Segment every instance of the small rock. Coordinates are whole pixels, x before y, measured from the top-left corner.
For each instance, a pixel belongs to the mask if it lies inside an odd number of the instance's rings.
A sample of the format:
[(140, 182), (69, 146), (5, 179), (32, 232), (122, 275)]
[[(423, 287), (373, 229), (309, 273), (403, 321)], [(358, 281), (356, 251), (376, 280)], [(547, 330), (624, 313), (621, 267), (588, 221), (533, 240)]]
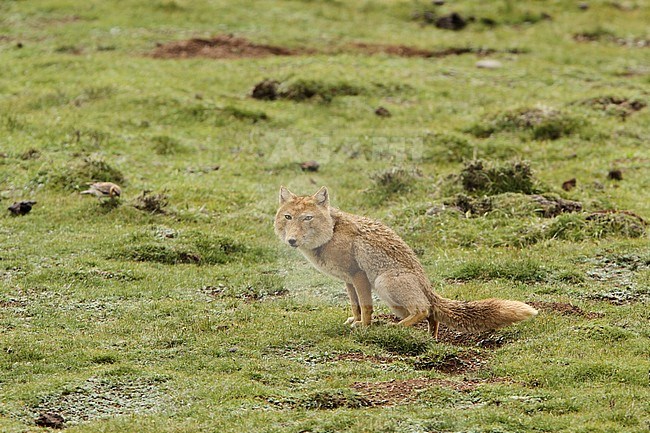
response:
[(383, 117), (390, 117), (391, 115), (390, 111), (384, 107), (382, 105), (375, 110), (375, 114), (378, 116)]
[(623, 179), (622, 172), (620, 169), (613, 169), (609, 171), (608, 175), (608, 179), (613, 180), (621, 180)]
[(26, 215), (32, 210), (32, 206), (37, 203), (34, 201), (21, 201), (19, 202), (15, 202), (7, 209), (14, 215)]
[(441, 6), (445, 4), (445, 0), (433, 0), (432, 3), (433, 5), (437, 6)]
[(47, 413), (42, 413), (35, 419), (35, 424), (40, 427), (44, 427), (56, 429), (60, 429), (64, 428), (65, 419), (60, 414), (52, 412), (45, 412)]
[(576, 178), (572, 178), (562, 183), (562, 189), (566, 191), (569, 191), (576, 187), (577, 182)]
[(502, 67), (502, 63), (500, 61), (492, 59), (482, 59), (484, 60), (480, 60), (476, 63), (476, 67), (480, 68), (489, 69), (497, 69)]
[(586, 2), (582, 2), (578, 4), (578, 8), (582, 10), (586, 10), (589, 9), (589, 4)]
[(484, 17), (480, 18), (480, 23), (490, 27), (494, 27), (498, 24), (496, 20), (488, 17)]
[(319, 170), (320, 164), (316, 161), (310, 160), (312, 161), (307, 161), (300, 164), (301, 169), (304, 171), (315, 172)]
[(461, 15), (456, 12), (450, 14), (439, 18), (435, 22), (435, 26), (438, 28), (457, 31), (463, 29), (467, 24), (467, 20), (462, 17)]
[(278, 90), (280, 83), (275, 80), (266, 79), (255, 85), (251, 95), (254, 99), (263, 100), (276, 100), (278, 97)]

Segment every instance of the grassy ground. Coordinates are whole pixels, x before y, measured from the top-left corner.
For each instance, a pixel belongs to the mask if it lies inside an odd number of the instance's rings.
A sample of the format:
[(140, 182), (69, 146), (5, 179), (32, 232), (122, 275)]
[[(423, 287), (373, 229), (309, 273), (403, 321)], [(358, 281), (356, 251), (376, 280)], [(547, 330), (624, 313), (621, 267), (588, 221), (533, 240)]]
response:
[[(648, 432), (650, 341), (650, 256), (646, 223), (650, 216), (649, 8), (648, 1), (593, 1), (585, 11), (572, 2), (459, 1), (439, 7), (423, 1), (90, 1), (40, 0), (0, 2), (0, 204), (5, 208), (19, 200), (37, 201), (27, 216), (0, 215), (0, 431), (9, 432), (42, 431), (36, 420), (46, 412), (62, 414), (68, 432), (196, 432), (200, 431), (349, 432)], [(319, 274), (275, 239), (271, 226), (280, 184), (306, 195), (327, 184), (335, 206), (386, 221), (414, 247), (439, 292), (456, 299), (499, 297), (531, 302), (541, 310), (536, 319), (488, 335), (464, 336), (444, 329), (440, 343), (432, 342), (423, 329), (404, 330), (385, 326), (392, 318), (379, 303), (378, 326), (352, 332), (342, 324), (348, 314), (342, 284)], [(257, 43), (305, 50), (301, 55), (226, 59), (157, 59), (150, 56), (157, 44), (230, 33)], [(467, 54), (425, 58), (363, 52), (359, 43), (407, 46), (430, 51), (469, 49)], [(124, 188), (121, 201), (103, 203), (78, 193), (91, 180), (116, 180)], [(453, 11), (476, 18), (460, 31), (440, 29), (430, 22)], [(277, 80), (284, 94), (272, 101), (250, 98), (253, 87), (264, 79)], [(485, 57), (502, 62), (498, 70), (475, 67)], [(317, 172), (303, 172), (299, 164), (312, 159), (321, 165)], [(390, 111), (390, 118), (373, 113), (379, 105)], [(561, 189), (573, 177), (575, 188)], [(566, 200), (580, 203), (569, 210)]]

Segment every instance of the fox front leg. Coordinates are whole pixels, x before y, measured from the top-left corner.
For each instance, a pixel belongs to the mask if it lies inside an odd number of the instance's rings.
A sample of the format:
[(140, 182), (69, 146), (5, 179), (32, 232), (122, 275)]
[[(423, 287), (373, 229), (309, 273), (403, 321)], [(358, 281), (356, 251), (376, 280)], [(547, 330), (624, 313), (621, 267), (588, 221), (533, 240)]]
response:
[[(350, 325), (354, 328), (360, 326), (369, 326), (372, 320), (373, 308), (372, 302), (371, 287), (370, 283), (364, 271), (360, 271), (354, 275), (352, 284), (355, 291), (356, 301), (357, 308), (360, 310), (360, 317), (355, 319)], [(355, 311), (353, 307), (353, 312)]]
[(345, 322), (346, 325), (351, 325), (357, 322), (361, 322), (361, 309), (359, 304), (359, 300), (354, 285), (350, 283), (346, 283), (346, 289), (350, 302), (352, 312), (352, 316), (348, 318)]

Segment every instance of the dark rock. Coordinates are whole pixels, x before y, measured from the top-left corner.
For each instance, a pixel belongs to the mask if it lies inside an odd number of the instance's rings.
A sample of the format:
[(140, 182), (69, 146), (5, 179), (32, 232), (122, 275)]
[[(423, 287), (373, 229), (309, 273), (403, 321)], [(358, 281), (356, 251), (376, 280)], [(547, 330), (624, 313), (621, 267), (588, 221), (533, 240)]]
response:
[(278, 90), (280, 83), (275, 80), (266, 79), (255, 85), (251, 95), (254, 99), (263, 100), (276, 100), (278, 97)]
[(390, 117), (391, 115), (390, 111), (384, 107), (382, 105), (375, 110), (375, 114), (378, 116), (383, 117)]
[(310, 160), (312, 161), (306, 161), (300, 164), (301, 169), (304, 171), (315, 172), (319, 170), (320, 164), (316, 161)]
[(439, 18), (435, 22), (435, 26), (438, 28), (452, 30), (457, 31), (463, 29), (467, 24), (467, 20), (462, 17), (461, 15), (456, 12), (450, 14)]
[(622, 172), (620, 169), (613, 169), (609, 171), (608, 175), (608, 179), (613, 180), (621, 180), (623, 179)]
[(32, 210), (32, 206), (37, 203), (34, 201), (21, 201), (19, 202), (15, 202), (7, 209), (14, 215), (26, 215)]
[(576, 187), (577, 182), (576, 178), (572, 178), (562, 183), (562, 189), (566, 191), (569, 191)]
[(57, 429), (61, 429), (65, 427), (64, 422), (65, 424), (65, 419), (60, 414), (52, 412), (45, 412), (47, 413), (42, 413), (36, 418), (35, 422), (37, 426), (42, 427)]

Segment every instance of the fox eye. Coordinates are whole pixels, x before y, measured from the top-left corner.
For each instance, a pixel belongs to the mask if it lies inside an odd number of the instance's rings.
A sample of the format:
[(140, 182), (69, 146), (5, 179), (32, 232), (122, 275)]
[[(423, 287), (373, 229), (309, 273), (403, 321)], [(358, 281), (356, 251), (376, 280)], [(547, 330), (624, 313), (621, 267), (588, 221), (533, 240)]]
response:
[(288, 214), (286, 214), (284, 215), (285, 219), (290, 220), (292, 219), (292, 216)]
[(309, 221), (313, 219), (313, 216), (309, 215), (307, 216), (306, 216), (302, 219), (305, 221)]

